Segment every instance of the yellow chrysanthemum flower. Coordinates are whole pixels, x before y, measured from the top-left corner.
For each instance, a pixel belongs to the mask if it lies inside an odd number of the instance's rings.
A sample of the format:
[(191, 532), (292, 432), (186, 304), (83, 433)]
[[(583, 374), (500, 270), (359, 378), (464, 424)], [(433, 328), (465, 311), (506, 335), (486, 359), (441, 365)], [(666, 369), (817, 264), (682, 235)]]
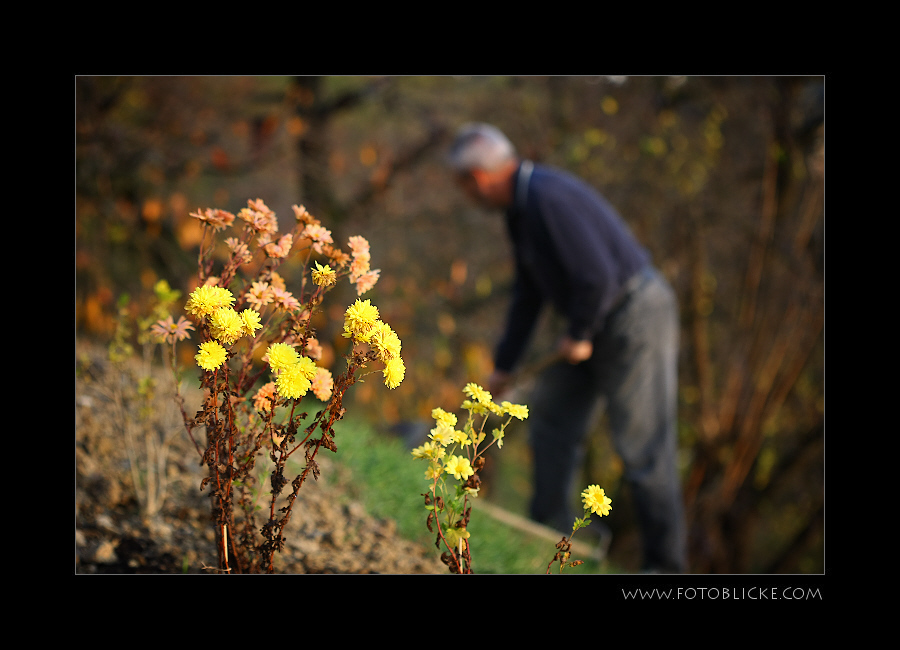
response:
[(391, 359), (399, 357), (402, 345), (398, 336), (390, 326), (379, 319), (372, 328), (369, 338), (369, 342), (377, 352), (379, 359), (385, 362)]
[(321, 266), (318, 262), (314, 262), (314, 267), (311, 273), (313, 281), (317, 286), (325, 287), (334, 284), (336, 281), (336, 272), (329, 266)]
[(221, 287), (204, 285), (194, 290), (190, 295), (185, 307), (187, 312), (199, 317), (209, 316), (222, 307), (230, 307), (234, 302), (234, 297), (229, 290)]
[(492, 401), (492, 397), (490, 393), (477, 384), (470, 382), (464, 387), (463, 391), (471, 398), (482, 404), (487, 405)]
[(605, 495), (604, 490), (597, 485), (589, 485), (581, 494), (586, 509), (590, 509), (592, 513), (595, 513), (604, 516), (608, 515), (611, 510), (611, 500)]
[(287, 344), (278, 342), (270, 345), (267, 350), (268, 363), (274, 371), (279, 372), (299, 362), (300, 356), (294, 347)]
[(306, 356), (300, 356), (296, 364), (300, 373), (311, 381), (316, 378), (319, 370), (314, 361)]
[(208, 341), (203, 343), (199, 346), (199, 350), (195, 357), (198, 366), (208, 371), (213, 371), (222, 365), (227, 358), (227, 352), (217, 341)]
[(438, 423), (446, 425), (453, 428), (457, 422), (457, 416), (454, 414), (446, 412), (441, 408), (437, 407), (432, 410), (431, 415)]
[(483, 403), (477, 401), (465, 400), (461, 403), (461, 408), (462, 408), (471, 412), (474, 414), (484, 414), (488, 412), (487, 406)]
[(452, 434), (453, 441), (462, 446), (467, 446), (473, 443), (469, 436), (464, 432), (459, 430), (455, 430)]
[(454, 430), (452, 426), (448, 426), (446, 423), (438, 422), (438, 426), (431, 430), (429, 437), (440, 445), (445, 446), (453, 442), (454, 438)]
[(405, 376), (405, 365), (403, 361), (399, 356), (388, 360), (383, 371), (384, 383), (388, 388), (393, 389), (397, 387), (403, 380)]
[(424, 444), (412, 450), (411, 454), (414, 458), (437, 459), (441, 458), (445, 455), (445, 451), (442, 446), (429, 442), (425, 442)]
[(528, 407), (525, 405), (513, 404), (507, 401), (503, 401), (501, 405), (505, 413), (507, 413), (520, 420), (525, 420), (528, 416)]
[(278, 394), (287, 399), (298, 399), (306, 394), (310, 389), (312, 385), (308, 370), (300, 363), (296, 363), (281, 370), (276, 378), (276, 387)]
[(345, 313), (345, 336), (348, 335), (356, 340), (368, 340), (370, 332), (378, 319), (379, 315), (378, 308), (370, 303), (369, 299), (363, 300), (358, 299), (354, 304), (349, 306)]
[(261, 320), (261, 315), (256, 311), (252, 309), (245, 309), (240, 314), (243, 324), (245, 336), (253, 337), (256, 335), (256, 331), (262, 327)]
[(210, 332), (213, 337), (225, 345), (231, 345), (244, 334), (244, 322), (240, 315), (231, 307), (223, 307), (216, 310), (212, 315), (210, 319)]
[(448, 473), (453, 475), (456, 479), (463, 480), (467, 480), (475, 472), (467, 458), (462, 456), (452, 455), (444, 462), (444, 470)]

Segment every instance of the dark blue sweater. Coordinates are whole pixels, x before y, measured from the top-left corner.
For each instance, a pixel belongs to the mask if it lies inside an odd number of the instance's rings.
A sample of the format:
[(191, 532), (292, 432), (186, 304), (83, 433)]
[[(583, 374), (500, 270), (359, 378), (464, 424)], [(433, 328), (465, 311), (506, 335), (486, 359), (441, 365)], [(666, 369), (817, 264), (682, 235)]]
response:
[(651, 262), (649, 253), (637, 242), (617, 212), (597, 191), (581, 180), (563, 171), (535, 164), (529, 179), (521, 166), (516, 176), (515, 203), (507, 210), (506, 219), (515, 254), (516, 276), (506, 330), (496, 350), (495, 363), (498, 370), (511, 371), (522, 356), (543, 305), (552, 304), (568, 321), (567, 335), (577, 340), (591, 339), (602, 331), (605, 318), (616, 304), (627, 281)]

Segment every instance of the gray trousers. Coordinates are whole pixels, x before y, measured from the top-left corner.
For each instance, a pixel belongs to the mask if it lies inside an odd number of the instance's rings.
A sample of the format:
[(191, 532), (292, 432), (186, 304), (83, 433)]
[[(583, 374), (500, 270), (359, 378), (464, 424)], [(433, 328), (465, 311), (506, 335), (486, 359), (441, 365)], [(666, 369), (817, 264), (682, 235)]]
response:
[(642, 537), (644, 569), (683, 573), (686, 569), (686, 526), (677, 463), (677, 366), (679, 331), (677, 302), (673, 290), (657, 270), (648, 269), (637, 286), (607, 318), (603, 331), (595, 338), (592, 358), (577, 365), (561, 362), (545, 370), (539, 378), (529, 407), (530, 437), (534, 462), (534, 491), (531, 507), (531, 518), (563, 531), (570, 531), (575, 516), (583, 512), (572, 510), (571, 501), (584, 453), (584, 444), (599, 403), (605, 398), (613, 445), (624, 466), (624, 478), (631, 488)]

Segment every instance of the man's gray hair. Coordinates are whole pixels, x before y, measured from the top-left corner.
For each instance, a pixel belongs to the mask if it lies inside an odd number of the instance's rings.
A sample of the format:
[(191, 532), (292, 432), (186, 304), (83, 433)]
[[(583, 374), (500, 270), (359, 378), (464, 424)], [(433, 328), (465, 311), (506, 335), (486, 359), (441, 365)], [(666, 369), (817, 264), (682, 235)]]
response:
[(515, 148), (506, 136), (498, 129), (492, 125), (481, 123), (471, 123), (463, 126), (458, 130), (455, 140), (449, 151), (448, 157), (449, 165), (458, 173), (467, 172), (477, 168), (489, 171), (494, 170), (516, 156)]

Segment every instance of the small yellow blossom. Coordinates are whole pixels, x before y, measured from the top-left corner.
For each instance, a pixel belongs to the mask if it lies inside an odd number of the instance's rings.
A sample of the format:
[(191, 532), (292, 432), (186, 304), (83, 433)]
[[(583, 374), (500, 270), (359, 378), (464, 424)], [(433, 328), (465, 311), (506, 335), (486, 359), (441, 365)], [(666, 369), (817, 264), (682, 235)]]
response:
[(440, 445), (445, 446), (452, 443), (454, 439), (454, 431), (452, 427), (442, 422), (438, 422), (438, 426), (433, 429), (431, 429), (429, 437)]
[(311, 381), (317, 376), (319, 369), (313, 360), (305, 356), (301, 356), (295, 365), (298, 366), (299, 371), (308, 379)]
[(432, 410), (431, 415), (438, 423), (444, 424), (450, 427), (454, 427), (457, 422), (457, 417), (455, 414), (449, 413), (438, 407)]
[(240, 314), (243, 323), (244, 335), (255, 338), (256, 330), (262, 328), (261, 319), (261, 315), (256, 311), (252, 309), (245, 309)]
[(185, 306), (185, 310), (189, 313), (202, 318), (211, 315), (217, 310), (223, 307), (230, 307), (234, 302), (234, 295), (227, 289), (220, 287), (208, 285), (204, 285), (192, 291)]
[(273, 343), (269, 346), (266, 354), (270, 367), (277, 372), (281, 371), (299, 361), (300, 356), (294, 347), (284, 343)]
[(604, 490), (597, 485), (589, 485), (581, 494), (586, 509), (590, 509), (592, 513), (595, 513), (604, 516), (608, 515), (611, 510), (611, 500), (605, 495)]
[(279, 395), (288, 399), (297, 399), (305, 395), (311, 387), (311, 379), (308, 372), (302, 363), (298, 362), (285, 368), (279, 372), (276, 381), (276, 387)]
[(399, 357), (402, 345), (398, 336), (391, 327), (391, 326), (381, 320), (377, 320), (370, 331), (369, 342), (375, 350), (381, 361), (386, 362), (391, 359)]
[(462, 446), (467, 446), (473, 443), (468, 435), (464, 432), (456, 429), (453, 433), (453, 441)]
[(348, 307), (345, 313), (345, 336), (352, 337), (355, 341), (368, 340), (370, 332), (378, 319), (379, 315), (378, 308), (372, 304), (368, 299), (364, 300), (357, 299), (356, 302)]
[(525, 405), (513, 404), (507, 401), (502, 401), (501, 406), (506, 414), (507, 413), (520, 420), (525, 420), (528, 416), (528, 407)]
[(471, 382), (464, 387), (463, 391), (471, 398), (482, 404), (487, 405), (491, 402), (492, 398), (491, 394), (480, 386)]
[(223, 307), (216, 310), (212, 315), (210, 319), (210, 332), (213, 337), (225, 345), (231, 345), (244, 334), (244, 322), (241, 316), (231, 307)]
[(461, 409), (462, 408), (469, 411), (474, 414), (478, 414), (479, 415), (487, 413), (488, 409), (484, 403), (476, 401), (474, 402), (470, 400), (464, 400), (461, 405)]
[(314, 262), (314, 267), (311, 273), (313, 281), (317, 286), (324, 287), (332, 285), (336, 282), (336, 272), (329, 266), (321, 266), (318, 262)]
[(442, 446), (434, 444), (431, 442), (425, 442), (424, 444), (412, 450), (411, 455), (415, 458), (438, 459), (444, 457), (445, 452)]
[(217, 341), (208, 341), (200, 344), (198, 353), (194, 357), (198, 365), (205, 370), (212, 371), (221, 366), (225, 361), (227, 357), (227, 352)]
[(474, 469), (472, 467), (468, 458), (462, 456), (452, 455), (444, 462), (444, 468), (446, 472), (453, 475), (457, 479), (466, 480), (474, 473)]
[(403, 380), (405, 376), (405, 365), (401, 357), (397, 357), (388, 360), (383, 371), (384, 381), (385, 386), (391, 389), (396, 388)]

